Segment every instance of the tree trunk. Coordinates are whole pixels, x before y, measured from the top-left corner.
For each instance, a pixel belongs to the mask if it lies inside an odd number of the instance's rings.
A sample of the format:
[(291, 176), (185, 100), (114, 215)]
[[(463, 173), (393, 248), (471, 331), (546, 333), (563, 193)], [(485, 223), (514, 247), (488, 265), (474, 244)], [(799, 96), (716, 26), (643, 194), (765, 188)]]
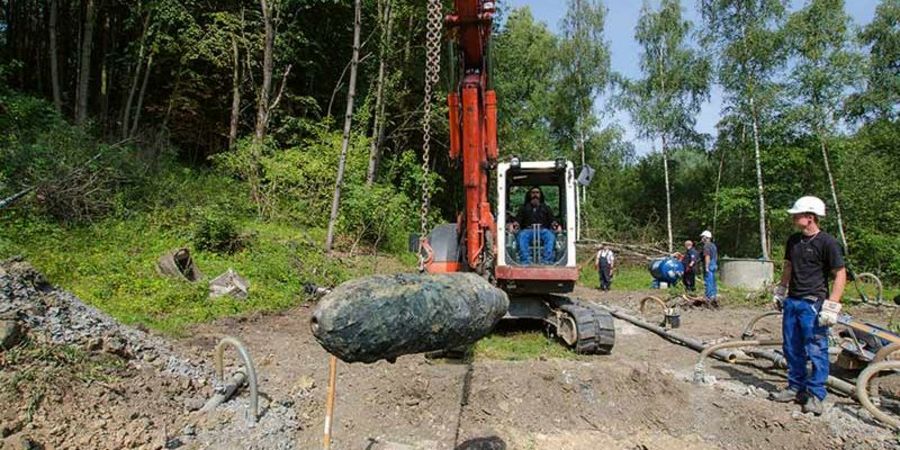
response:
[(272, 81), (273, 67), (274, 28), (272, 22), (272, 10), (267, 0), (260, 0), (264, 24), (264, 48), (262, 73), (263, 77), (262, 84), (259, 92), (257, 104), (257, 118), (255, 130), (255, 142), (258, 146), (262, 144), (266, 134), (269, 114), (269, 99)]
[(325, 246), (327, 252), (332, 252), (335, 230), (340, 202), (341, 191), (347, 154), (349, 148), (351, 127), (357, 76), (357, 66), (359, 55), (361, 20), (361, 0), (355, 0), (353, 47), (349, 87), (343, 134), (342, 146), (337, 171), (337, 177), (335, 186)]
[(107, 129), (107, 121), (110, 91), (110, 81), (108, 57), (109, 53), (110, 41), (112, 37), (110, 30), (110, 14), (106, 14), (103, 20), (103, 28), (101, 54), (101, 76), (100, 99), (100, 110), (99, 121), (105, 136)]
[(229, 149), (233, 148), (237, 138), (240, 113), (241, 96), (240, 85), (241, 81), (240, 64), (240, 56), (237, 41), (232, 35), (233, 65), (233, 81), (232, 85), (233, 91), (229, 132), (229, 136), (228, 145)]
[[(581, 189), (580, 203), (580, 207), (577, 220), (576, 236), (576, 240), (580, 240), (582, 235), (582, 231), (584, 224), (584, 219), (583, 219), (585, 207), (583, 206), (587, 204), (587, 199), (586, 186), (576, 184), (576, 189)], [(585, 148), (585, 139), (583, 123), (579, 128), (579, 143), (582, 169), (586, 165)]]
[(758, 120), (753, 95), (750, 95), (749, 101), (753, 130), (753, 134), (755, 154), (755, 161), (758, 189), (759, 223), (760, 241), (762, 256), (764, 260), (770, 260), (767, 238), (767, 233), (765, 207), (765, 202), (764, 187), (761, 163), (761, 156), (759, 140)]
[(712, 232), (715, 237), (717, 234), (717, 221), (718, 217), (719, 195), (723, 171), (724, 168), (725, 154), (724, 148), (723, 147), (719, 165), (714, 198), (714, 212)]
[(673, 243), (672, 215), (671, 208), (671, 193), (669, 172), (667, 143), (664, 135), (662, 138), (662, 152), (663, 156), (665, 180), (666, 200), (667, 225), (668, 241), (668, 252), (672, 253), (674, 248)]
[(81, 124), (87, 120), (88, 112), (87, 114), (91, 66), (91, 56), (94, 26), (95, 16), (95, 0), (86, 0), (86, 10), (83, 27), (83, 34), (81, 52), (81, 60), (78, 81), (78, 98), (75, 117), (76, 123)]
[(134, 65), (135, 69), (134, 74), (128, 96), (122, 113), (121, 134), (123, 139), (128, 138), (128, 126), (131, 120), (130, 115), (135, 94), (136, 94), (141, 74), (141, 68), (143, 64), (147, 38), (152, 12), (150, 11), (144, 21), (142, 34), (139, 48), (138, 57)]
[(148, 57), (144, 73), (144, 77), (138, 97), (133, 122), (129, 136), (133, 137), (137, 132), (140, 117), (143, 105), (144, 98), (148, 82), (150, 75), (154, 54), (152, 51)]
[(849, 255), (849, 249), (844, 228), (842, 216), (835, 181), (830, 166), (826, 142), (823, 134), (819, 133), (820, 145), (823, 159), (828, 178), (833, 201), (835, 206), (835, 211), (840, 235), (845, 254)]
[(62, 101), (60, 81), (59, 77), (58, 58), (57, 35), (58, 9), (58, 0), (50, 0), (49, 38), (49, 53), (52, 90), (54, 105), (58, 112), (62, 112)]
[(367, 172), (366, 185), (370, 186), (374, 183), (377, 173), (377, 167), (380, 161), (385, 115), (385, 103), (383, 99), (386, 65), (387, 50), (391, 43), (392, 24), (393, 20), (391, 8), (392, 6), (392, 0), (387, 0), (384, 8), (384, 12), (382, 16), (383, 35), (379, 51), (379, 67), (376, 90), (375, 113), (370, 150), (369, 164)]

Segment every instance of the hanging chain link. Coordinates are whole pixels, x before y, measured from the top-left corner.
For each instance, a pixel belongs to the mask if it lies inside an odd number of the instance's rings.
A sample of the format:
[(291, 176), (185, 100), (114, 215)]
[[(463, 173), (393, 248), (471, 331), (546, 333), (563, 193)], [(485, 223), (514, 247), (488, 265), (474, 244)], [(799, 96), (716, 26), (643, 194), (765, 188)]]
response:
[(424, 106), (422, 123), (423, 137), (422, 152), (423, 150), (422, 169), (423, 174), (421, 206), (420, 213), (420, 243), (418, 267), (419, 272), (425, 272), (426, 253), (423, 247), (426, 243), (428, 228), (428, 220), (431, 191), (430, 168), (430, 151), (433, 90), (439, 81), (440, 67), (440, 48), (443, 16), (441, 0), (429, 0), (427, 16), (426, 47), (426, 59), (424, 91)]

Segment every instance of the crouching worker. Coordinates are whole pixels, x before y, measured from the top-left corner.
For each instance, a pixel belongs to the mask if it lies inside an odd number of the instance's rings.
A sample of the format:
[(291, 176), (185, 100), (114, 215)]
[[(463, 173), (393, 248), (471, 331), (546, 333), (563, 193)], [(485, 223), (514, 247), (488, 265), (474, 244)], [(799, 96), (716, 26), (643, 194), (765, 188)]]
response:
[[(825, 216), (825, 203), (816, 197), (801, 197), (789, 211), (798, 232), (789, 237), (786, 247), (783, 273), (780, 285), (776, 287), (773, 303), (776, 309), (783, 311), (783, 349), (788, 365), (788, 388), (772, 396), (774, 400), (780, 402), (796, 402), (801, 404), (803, 412), (821, 415), (824, 411), (823, 402), (826, 396), (825, 384), (829, 375), (828, 340), (829, 327), (837, 323), (841, 307), (840, 302), (846, 282), (846, 271), (841, 248), (835, 238), (819, 228), (819, 219)], [(830, 275), (834, 277), (833, 288), (829, 294), (828, 283)], [(807, 368), (807, 362), (811, 363), (811, 372)]]

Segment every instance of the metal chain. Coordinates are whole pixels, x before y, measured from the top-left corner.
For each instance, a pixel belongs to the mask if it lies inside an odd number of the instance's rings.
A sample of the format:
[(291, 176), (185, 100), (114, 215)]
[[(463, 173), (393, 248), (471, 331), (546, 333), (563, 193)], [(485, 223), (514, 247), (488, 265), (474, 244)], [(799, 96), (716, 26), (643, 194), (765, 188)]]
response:
[(418, 265), (419, 272), (425, 272), (426, 254), (423, 247), (426, 242), (428, 229), (428, 219), (431, 193), (430, 170), (430, 148), (433, 93), (434, 86), (439, 82), (440, 64), (440, 48), (443, 16), (441, 0), (428, 0), (426, 43), (426, 59), (424, 91), (424, 106), (422, 123), (423, 135), (422, 152), (423, 150), (422, 169), (423, 174), (421, 206), (420, 213), (420, 248), (418, 254), (419, 258)]

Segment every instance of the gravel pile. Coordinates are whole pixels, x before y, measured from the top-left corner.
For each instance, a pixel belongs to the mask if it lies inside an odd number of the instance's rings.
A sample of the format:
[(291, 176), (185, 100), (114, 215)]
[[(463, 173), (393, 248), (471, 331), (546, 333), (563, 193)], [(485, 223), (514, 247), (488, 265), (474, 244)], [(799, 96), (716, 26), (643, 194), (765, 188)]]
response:
[(165, 372), (198, 380), (210, 378), (212, 372), (206, 364), (183, 359), (162, 339), (134, 328), (123, 325), (108, 315), (84, 303), (73, 295), (50, 285), (40, 272), (28, 263), (17, 257), (0, 262), (0, 322), (8, 323), (13, 322), (26, 329), (29, 335), (39, 337), (56, 344), (77, 345), (92, 351), (103, 351), (117, 355), (137, 364), (148, 363)]

